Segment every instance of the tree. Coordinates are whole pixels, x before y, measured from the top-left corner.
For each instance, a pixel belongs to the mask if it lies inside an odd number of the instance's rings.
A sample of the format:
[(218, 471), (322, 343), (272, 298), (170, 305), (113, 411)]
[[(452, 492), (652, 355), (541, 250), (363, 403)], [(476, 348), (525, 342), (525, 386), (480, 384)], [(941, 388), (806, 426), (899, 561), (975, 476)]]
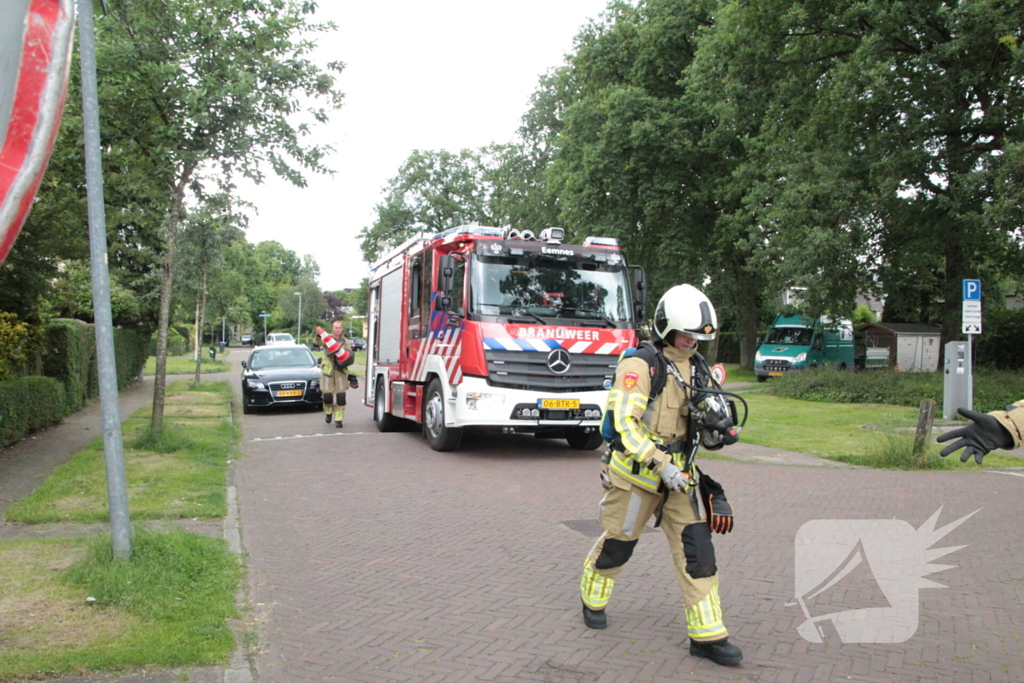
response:
[(372, 263), (386, 250), (401, 243), (420, 231), (435, 233), (455, 226), (472, 223), (489, 223), (487, 208), (487, 194), (482, 178), (483, 170), (480, 158), (476, 151), (464, 150), (457, 154), (446, 151), (414, 151), (385, 188), (386, 196), (383, 202), (376, 207), (377, 219), (372, 226), (366, 227), (359, 233), (364, 259)]
[(841, 302), (851, 308), (858, 287), (880, 288), (886, 297), (887, 320), (942, 321), (944, 341), (959, 334), (959, 281), (966, 276), (996, 275), (1020, 258), (1024, 119), (1024, 53), (1018, 47), (1022, 38), (1019, 6), (994, 0), (967, 3), (793, 0), (782, 2), (723, 3), (701, 64), (723, 103), (717, 111), (728, 128), (741, 135), (751, 159), (751, 181), (745, 202), (771, 234), (772, 257), (783, 264), (775, 272), (786, 274), (791, 284), (807, 284), (810, 306), (820, 309)]
[[(341, 95), (333, 88), (333, 78), (308, 60), (314, 44), (306, 35), (331, 28), (307, 22), (316, 3), (285, 3), (274, 0), (181, 0), (172, 4), (157, 0), (119, 0), (111, 4), (111, 13), (97, 21), (100, 71), (106, 75), (101, 110), (130, 113), (130, 124), (118, 132), (134, 142), (142, 155), (163, 171), (157, 178), (169, 203), (161, 216), (164, 242), (157, 348), (157, 364), (151, 430), (158, 433), (162, 427), (166, 368), (166, 350), (177, 242), (186, 194), (204, 183), (203, 169), (216, 170), (220, 179), (228, 181), (237, 174), (260, 181), (265, 165), (297, 185), (304, 185), (303, 171), (323, 172), (326, 147), (302, 142), (311, 122), (325, 122), (328, 113), (315, 103), (324, 99), (329, 107), (340, 105)], [(328, 64), (328, 71), (341, 71), (340, 63)]]

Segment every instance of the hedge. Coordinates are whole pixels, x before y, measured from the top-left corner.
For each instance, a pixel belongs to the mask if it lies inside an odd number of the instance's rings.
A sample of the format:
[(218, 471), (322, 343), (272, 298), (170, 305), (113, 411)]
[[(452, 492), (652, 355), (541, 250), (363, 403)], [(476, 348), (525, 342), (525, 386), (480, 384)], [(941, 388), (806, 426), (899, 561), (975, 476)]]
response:
[[(57, 423), (65, 416), (82, 408), (88, 400), (99, 393), (98, 372), (94, 325), (77, 320), (55, 319), (44, 326), (42, 337), (44, 347), (40, 353), (43, 376), (24, 376), (0, 383), (0, 448), (17, 441), (30, 431)], [(128, 329), (114, 329), (114, 350), (117, 369), (117, 385), (119, 389), (129, 386), (139, 377), (148, 355), (147, 337), (134, 330)]]
[(66, 414), (64, 385), (54, 378), (37, 376), (28, 376), (0, 382), (0, 448), (5, 447), (19, 440), (29, 432), (59, 422)]
[[(943, 372), (923, 373), (909, 373), (892, 370), (841, 371), (833, 367), (819, 369), (790, 373), (778, 378), (772, 378), (768, 384), (768, 391), (776, 396), (814, 401), (836, 403), (872, 403), (913, 407), (918, 407), (923, 399), (930, 398), (943, 405), (944, 377)], [(999, 409), (1024, 397), (1024, 372), (1010, 372), (975, 366), (973, 388), (975, 410), (983, 412)]]

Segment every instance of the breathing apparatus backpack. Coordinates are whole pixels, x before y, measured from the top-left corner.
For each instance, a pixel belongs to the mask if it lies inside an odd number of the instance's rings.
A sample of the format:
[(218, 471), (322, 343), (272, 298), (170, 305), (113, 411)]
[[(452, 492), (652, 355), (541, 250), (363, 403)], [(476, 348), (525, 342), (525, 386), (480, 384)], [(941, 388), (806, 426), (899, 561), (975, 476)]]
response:
[[(654, 371), (651, 377), (651, 388), (648, 399), (649, 403), (653, 403), (663, 390), (667, 380), (668, 372), (667, 360), (662, 356), (651, 341), (642, 341), (638, 347), (626, 349), (620, 356), (619, 362), (629, 357), (635, 356), (644, 360)], [(606, 410), (601, 424), (601, 435), (605, 442), (611, 446), (615, 446), (618, 439), (618, 435), (614, 427), (614, 416), (611, 410)]]

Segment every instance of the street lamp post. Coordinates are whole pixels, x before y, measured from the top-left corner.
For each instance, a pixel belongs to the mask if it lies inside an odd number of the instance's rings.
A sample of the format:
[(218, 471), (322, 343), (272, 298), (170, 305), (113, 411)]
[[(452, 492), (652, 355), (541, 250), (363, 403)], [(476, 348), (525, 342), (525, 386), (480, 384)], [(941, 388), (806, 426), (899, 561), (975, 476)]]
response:
[[(221, 340), (224, 344), (225, 348), (228, 346), (226, 338), (226, 314), (222, 316), (222, 335)], [(232, 307), (230, 307), (226, 310), (232, 311), (235, 309)]]
[(266, 344), (267, 332), (266, 324), (267, 316), (265, 311), (261, 311), (261, 317), (263, 318), (264, 328), (264, 342), (262, 343)]
[(302, 344), (301, 327), (302, 301), (302, 292), (295, 292), (293, 293), (299, 297), (298, 316), (297, 335), (300, 346)]

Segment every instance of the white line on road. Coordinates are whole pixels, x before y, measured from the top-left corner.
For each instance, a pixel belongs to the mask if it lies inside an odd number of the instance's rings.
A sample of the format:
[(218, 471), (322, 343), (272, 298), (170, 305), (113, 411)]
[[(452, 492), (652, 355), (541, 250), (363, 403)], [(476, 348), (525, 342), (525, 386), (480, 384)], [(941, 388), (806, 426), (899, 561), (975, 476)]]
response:
[(991, 473), (1002, 474), (1020, 477), (1024, 477), (1024, 473), (1001, 470), (986, 470)]
[(256, 438), (248, 440), (248, 442), (257, 442), (283, 440), (311, 438), (326, 437), (336, 437), (360, 435), (370, 434), (369, 433), (359, 432), (337, 432), (335, 433), (320, 433), (314, 434), (289, 436), (285, 437), (281, 436), (262, 438)]

